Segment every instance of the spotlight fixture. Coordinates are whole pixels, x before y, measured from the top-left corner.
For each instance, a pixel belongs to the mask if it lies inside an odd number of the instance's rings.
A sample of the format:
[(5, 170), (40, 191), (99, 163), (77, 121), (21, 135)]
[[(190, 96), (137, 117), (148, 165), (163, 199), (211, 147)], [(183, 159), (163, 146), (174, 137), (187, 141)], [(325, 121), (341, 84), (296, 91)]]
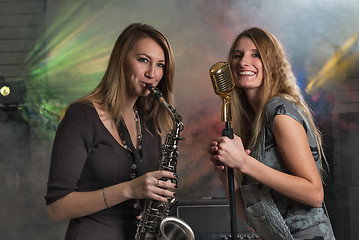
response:
[(10, 93), (10, 87), (5, 85), (3, 86), (2, 86), (0, 90), (0, 94), (5, 97), (9, 95)]
[(20, 81), (6, 82), (3, 76), (0, 76), (0, 108), (16, 107), (20, 105), (19, 104), (23, 103), (25, 94), (25, 86), (24, 82)]

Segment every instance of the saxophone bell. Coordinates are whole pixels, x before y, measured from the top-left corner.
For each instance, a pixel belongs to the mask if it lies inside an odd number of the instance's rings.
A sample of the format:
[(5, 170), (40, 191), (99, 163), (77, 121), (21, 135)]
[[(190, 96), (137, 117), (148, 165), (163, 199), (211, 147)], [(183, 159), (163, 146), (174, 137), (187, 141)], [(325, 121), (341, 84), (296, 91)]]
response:
[(191, 228), (187, 223), (180, 219), (175, 217), (167, 217), (162, 220), (162, 221), (160, 225), (161, 236), (161, 240), (194, 240), (195, 238), (194, 234)]

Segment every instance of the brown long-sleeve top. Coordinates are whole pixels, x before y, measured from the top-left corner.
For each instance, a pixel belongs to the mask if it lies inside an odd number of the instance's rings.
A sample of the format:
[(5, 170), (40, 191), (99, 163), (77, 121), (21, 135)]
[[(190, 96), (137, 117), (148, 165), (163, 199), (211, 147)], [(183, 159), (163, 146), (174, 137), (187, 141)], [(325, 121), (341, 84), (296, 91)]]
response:
[[(130, 167), (128, 153), (112, 136), (103, 124), (92, 104), (74, 103), (68, 109), (63, 119), (59, 124), (54, 141), (47, 190), (45, 198), (47, 205), (52, 203), (75, 191), (89, 191), (98, 190), (103, 188), (130, 180)], [(129, 200), (112, 207), (87, 216), (70, 220), (66, 235), (66, 240), (75, 239), (84, 239), (88, 240), (95, 239), (116, 240), (133, 238), (136, 226), (136, 217), (138, 213), (133, 206), (135, 200)], [(145, 172), (158, 169), (158, 157), (161, 140), (159, 136), (150, 128), (151, 134), (141, 126), (143, 137), (142, 148), (143, 153), (142, 162), (138, 164), (138, 158), (136, 163), (141, 171), (139, 175)]]

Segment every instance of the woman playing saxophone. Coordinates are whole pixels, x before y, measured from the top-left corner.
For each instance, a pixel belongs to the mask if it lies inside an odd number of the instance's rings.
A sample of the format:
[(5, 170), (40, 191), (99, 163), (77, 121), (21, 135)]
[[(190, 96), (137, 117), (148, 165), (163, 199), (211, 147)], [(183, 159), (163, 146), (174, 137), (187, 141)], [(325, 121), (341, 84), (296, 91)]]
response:
[(176, 174), (167, 170), (160, 170), (158, 161), (161, 144), (160, 132), (165, 133), (173, 127), (171, 117), (159, 102), (148, 96), (150, 92), (148, 86), (158, 87), (167, 103), (172, 104), (173, 100), (174, 58), (170, 45), (165, 37), (151, 26), (136, 23), (128, 26), (118, 38), (112, 51), (107, 69), (100, 83), (92, 92), (71, 104), (67, 109), (57, 129), (54, 141), (46, 197), (47, 210), (50, 218), (57, 221), (70, 219), (65, 239), (108, 240), (134, 239), (137, 223), (137, 218), (142, 210), (140, 199), (152, 199), (162, 203), (175, 196), (176, 183), (160, 179), (176, 179)]

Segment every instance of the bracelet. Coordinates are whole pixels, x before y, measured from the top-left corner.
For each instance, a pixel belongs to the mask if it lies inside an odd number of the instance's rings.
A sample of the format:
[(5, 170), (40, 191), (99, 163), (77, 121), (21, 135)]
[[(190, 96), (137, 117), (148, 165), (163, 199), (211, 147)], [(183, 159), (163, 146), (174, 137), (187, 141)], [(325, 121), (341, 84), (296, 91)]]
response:
[(106, 193), (105, 188), (101, 189), (103, 190), (102, 193), (103, 191), (103, 196), (105, 204), (107, 208), (111, 208), (111, 206), (108, 202)]

